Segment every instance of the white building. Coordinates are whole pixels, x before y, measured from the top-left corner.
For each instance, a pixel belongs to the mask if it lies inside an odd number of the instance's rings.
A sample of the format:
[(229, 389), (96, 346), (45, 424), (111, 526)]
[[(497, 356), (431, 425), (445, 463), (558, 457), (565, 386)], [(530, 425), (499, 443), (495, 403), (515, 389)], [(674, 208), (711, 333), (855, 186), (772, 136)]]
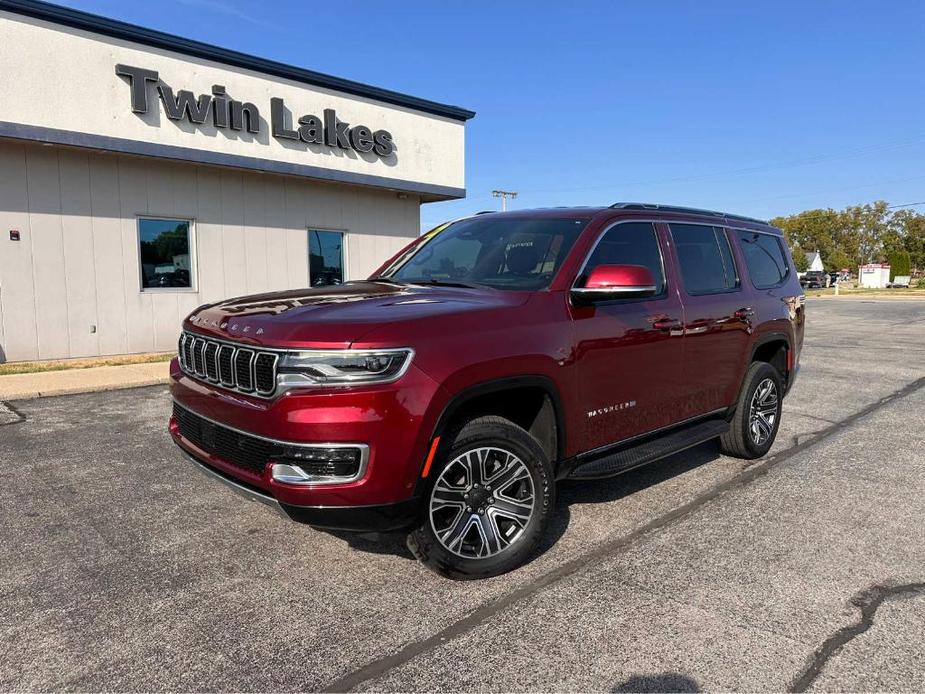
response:
[(806, 252), (805, 256), (807, 264), (806, 271), (824, 271), (824, 266), (819, 251), (815, 251), (811, 252)]
[(362, 278), (418, 234), (420, 203), (464, 197), (464, 128), (473, 112), (276, 63), (33, 0), (0, 0), (0, 283), (0, 362), (172, 350), (182, 318), (197, 305), (233, 296)]
[(890, 273), (891, 267), (889, 264), (875, 263), (860, 266), (858, 276), (859, 286), (865, 288), (886, 288), (890, 281)]

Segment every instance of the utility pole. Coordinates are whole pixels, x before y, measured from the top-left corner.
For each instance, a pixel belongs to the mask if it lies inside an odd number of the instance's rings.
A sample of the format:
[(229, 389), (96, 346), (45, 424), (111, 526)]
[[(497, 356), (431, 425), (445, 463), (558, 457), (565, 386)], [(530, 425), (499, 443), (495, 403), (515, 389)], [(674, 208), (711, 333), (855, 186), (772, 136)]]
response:
[(498, 190), (492, 190), (492, 196), (497, 198), (500, 197), (502, 201), (501, 206), (501, 211), (506, 211), (507, 208), (506, 203), (507, 199), (509, 198), (513, 199), (517, 197), (518, 193), (517, 192)]

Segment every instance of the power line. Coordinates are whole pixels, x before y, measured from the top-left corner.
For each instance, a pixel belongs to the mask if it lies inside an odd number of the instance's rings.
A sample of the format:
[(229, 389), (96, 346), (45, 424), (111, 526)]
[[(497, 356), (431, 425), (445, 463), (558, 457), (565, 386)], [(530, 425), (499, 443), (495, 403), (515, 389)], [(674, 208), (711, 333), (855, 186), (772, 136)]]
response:
[(785, 169), (850, 158), (907, 146), (924, 140), (923, 136), (910, 139), (900, 140), (857, 148), (800, 159), (703, 174), (604, 185), (568, 188), (530, 189), (521, 192), (528, 194), (543, 193), (578, 192), (617, 189), (636, 186), (656, 185), (714, 179), (773, 170)]
[[(811, 219), (827, 216), (831, 216), (843, 214), (844, 210), (836, 210), (831, 209), (827, 210), (819, 210), (811, 214), (797, 213), (792, 215), (780, 216), (784, 218), (789, 217), (799, 217), (801, 221)], [(905, 208), (925, 205), (925, 201), (919, 201), (921, 202), (903, 203), (904, 204), (889, 205), (884, 209), (889, 210)]]

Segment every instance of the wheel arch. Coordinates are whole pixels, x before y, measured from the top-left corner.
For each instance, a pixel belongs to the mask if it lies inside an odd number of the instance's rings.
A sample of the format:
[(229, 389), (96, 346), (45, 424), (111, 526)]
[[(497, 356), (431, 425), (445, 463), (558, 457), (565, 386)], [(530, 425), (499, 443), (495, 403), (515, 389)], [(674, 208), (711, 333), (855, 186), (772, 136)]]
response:
[[(554, 381), (545, 375), (519, 375), (479, 383), (468, 387), (455, 395), (443, 409), (431, 434), (430, 441), (443, 436), (462, 420), (482, 415), (493, 414), (505, 417), (534, 435), (549, 456), (553, 465), (563, 458), (566, 444), (566, 424), (562, 398)], [(524, 411), (512, 414), (511, 410), (516, 404), (512, 399), (514, 395), (532, 396), (534, 400), (528, 398)]]

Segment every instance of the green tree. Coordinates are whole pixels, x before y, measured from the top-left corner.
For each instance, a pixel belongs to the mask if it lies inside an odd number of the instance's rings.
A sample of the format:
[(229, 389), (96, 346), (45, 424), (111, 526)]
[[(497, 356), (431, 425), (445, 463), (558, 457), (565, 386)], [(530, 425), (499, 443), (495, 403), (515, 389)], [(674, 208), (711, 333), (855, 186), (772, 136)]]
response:
[(872, 203), (850, 206), (843, 210), (815, 209), (771, 220), (774, 225), (782, 229), (794, 253), (794, 259), (799, 269), (802, 261), (797, 258), (806, 250), (820, 252), (825, 268), (830, 271), (845, 268), (855, 269), (860, 265), (881, 260), (900, 251), (908, 253), (912, 270), (925, 271), (925, 215), (910, 209), (891, 211), (887, 202), (877, 201)]
[(896, 276), (907, 276), (911, 274), (911, 261), (909, 252), (903, 249), (893, 251), (887, 256), (887, 260), (890, 265), (890, 281), (892, 282)]

